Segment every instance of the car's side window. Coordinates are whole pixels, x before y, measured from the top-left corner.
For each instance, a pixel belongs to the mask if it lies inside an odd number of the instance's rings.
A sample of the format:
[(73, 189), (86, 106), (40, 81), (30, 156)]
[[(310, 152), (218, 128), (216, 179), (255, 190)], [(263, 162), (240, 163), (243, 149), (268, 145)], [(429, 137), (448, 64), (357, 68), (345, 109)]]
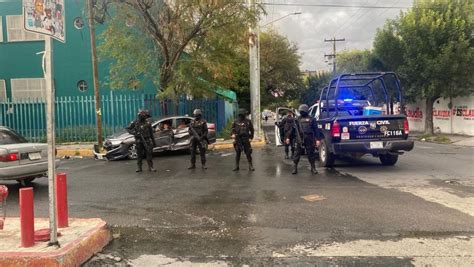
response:
[(161, 132), (171, 130), (172, 121), (170, 120), (167, 120), (163, 121), (159, 123), (158, 124), (155, 128), (155, 132)]
[(180, 118), (182, 119), (177, 119), (177, 129), (183, 129), (188, 127), (191, 122), (191, 119), (185, 118)]

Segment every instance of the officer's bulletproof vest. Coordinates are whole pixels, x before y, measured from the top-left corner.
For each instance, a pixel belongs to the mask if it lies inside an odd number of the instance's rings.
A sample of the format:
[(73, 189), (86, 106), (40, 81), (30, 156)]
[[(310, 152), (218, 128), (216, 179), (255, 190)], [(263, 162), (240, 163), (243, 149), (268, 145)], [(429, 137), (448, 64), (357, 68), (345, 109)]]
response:
[(304, 134), (313, 134), (313, 129), (311, 127), (312, 118), (308, 116), (309, 117), (301, 117), (299, 121), (301, 126), (301, 128)]
[(249, 135), (250, 128), (249, 125), (249, 121), (247, 120), (243, 120), (241, 121), (236, 121), (236, 126), (237, 124), (236, 131), (237, 135), (244, 137), (248, 137)]
[(295, 124), (295, 118), (293, 117), (287, 117), (285, 120), (285, 122), (283, 126), (284, 131), (287, 132), (292, 130)]
[(152, 138), (152, 136), (150, 136), (150, 131), (149, 127), (151, 127), (152, 126), (148, 123), (150, 122), (142, 122), (138, 121), (135, 127), (135, 130), (137, 134), (142, 136), (145, 138)]
[(203, 124), (206, 123), (204, 120), (196, 120), (192, 123), (191, 127), (195, 130), (198, 135), (202, 135), (203, 133), (202, 134), (203, 128)]

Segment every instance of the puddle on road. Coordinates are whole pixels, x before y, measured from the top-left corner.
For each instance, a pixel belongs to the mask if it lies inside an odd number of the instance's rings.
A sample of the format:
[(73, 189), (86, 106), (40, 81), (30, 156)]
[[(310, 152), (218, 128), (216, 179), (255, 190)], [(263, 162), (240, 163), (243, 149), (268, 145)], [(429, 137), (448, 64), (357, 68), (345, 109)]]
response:
[[(232, 228), (209, 227), (205, 226), (204, 227), (169, 229), (156, 228), (126, 227), (112, 227), (114, 239), (105, 249), (103, 253), (112, 255), (129, 261), (133, 259), (137, 259), (143, 255), (166, 255), (168, 256), (159, 260), (172, 259), (177, 259), (189, 256), (190, 257), (206, 259), (211, 255), (228, 255), (232, 257), (239, 256), (248, 245), (246, 241), (248, 237), (241, 236), (240, 229)], [(100, 266), (108, 263), (103, 259), (93, 258), (87, 266)], [(147, 258), (143, 258), (137, 263), (146, 262)], [(180, 263), (174, 260), (171, 262)], [(148, 265), (138, 264), (142, 266)]]

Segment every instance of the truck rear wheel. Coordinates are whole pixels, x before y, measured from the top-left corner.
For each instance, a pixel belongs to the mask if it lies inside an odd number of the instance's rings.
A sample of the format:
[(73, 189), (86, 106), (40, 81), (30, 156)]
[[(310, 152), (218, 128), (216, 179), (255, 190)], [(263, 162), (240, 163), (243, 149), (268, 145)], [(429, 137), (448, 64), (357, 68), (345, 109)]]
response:
[(384, 155), (379, 155), (379, 158), (382, 164), (387, 166), (391, 166), (395, 165), (398, 160), (398, 155), (386, 154), (382, 154)]
[(322, 139), (320, 144), (319, 151), (319, 155), (320, 165), (324, 167), (332, 167), (334, 164), (335, 158), (334, 156), (329, 150), (325, 140), (323, 139)]

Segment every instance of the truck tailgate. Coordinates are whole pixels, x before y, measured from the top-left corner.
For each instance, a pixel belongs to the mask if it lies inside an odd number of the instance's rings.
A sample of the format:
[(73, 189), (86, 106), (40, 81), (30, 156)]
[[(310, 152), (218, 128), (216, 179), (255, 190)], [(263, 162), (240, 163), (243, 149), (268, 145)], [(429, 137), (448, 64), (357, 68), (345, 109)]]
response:
[(341, 142), (344, 142), (358, 140), (360, 141), (365, 140), (377, 140), (400, 139), (407, 139), (407, 134), (404, 130), (404, 123), (407, 118), (403, 115), (383, 115), (381, 116), (359, 116), (341, 117), (336, 120), (340, 123), (341, 135)]

